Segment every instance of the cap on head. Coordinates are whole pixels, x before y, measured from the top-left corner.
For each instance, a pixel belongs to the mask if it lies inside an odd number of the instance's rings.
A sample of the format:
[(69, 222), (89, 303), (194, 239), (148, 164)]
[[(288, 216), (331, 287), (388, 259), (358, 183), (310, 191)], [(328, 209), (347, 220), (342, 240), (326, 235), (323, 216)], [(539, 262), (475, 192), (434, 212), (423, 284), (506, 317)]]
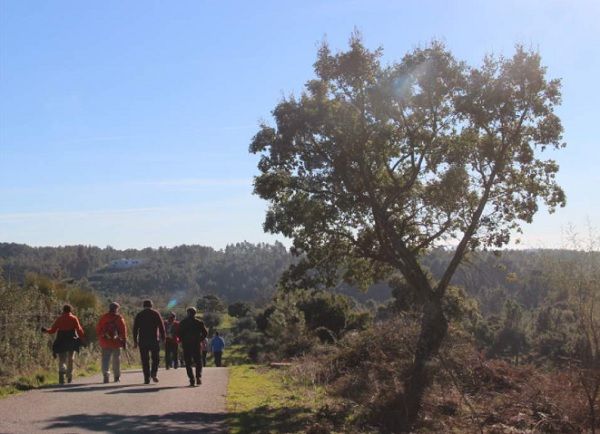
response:
[(115, 302), (111, 302), (109, 305), (109, 311), (112, 312), (116, 312), (120, 307), (119, 303)]
[(147, 299), (143, 301), (143, 307), (146, 308), (151, 308), (153, 305), (152, 301), (149, 299)]
[(188, 316), (194, 317), (195, 316), (197, 311), (196, 310), (194, 307), (188, 307), (186, 313), (187, 311)]

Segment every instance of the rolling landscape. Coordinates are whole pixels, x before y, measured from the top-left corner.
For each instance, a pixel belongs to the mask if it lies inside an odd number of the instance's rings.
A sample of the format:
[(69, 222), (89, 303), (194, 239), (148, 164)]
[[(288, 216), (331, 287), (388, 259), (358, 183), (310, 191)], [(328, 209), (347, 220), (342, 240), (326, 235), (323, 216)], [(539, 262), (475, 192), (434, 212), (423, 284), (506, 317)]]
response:
[(595, 0), (434, 0), (414, 1), (362, 0), (241, 2), (109, 0), (102, 2), (1, 0), (0, 13), (0, 433), (43, 433), (413, 434), (580, 434), (600, 431), (600, 207), (597, 134), (600, 64), (600, 3)]

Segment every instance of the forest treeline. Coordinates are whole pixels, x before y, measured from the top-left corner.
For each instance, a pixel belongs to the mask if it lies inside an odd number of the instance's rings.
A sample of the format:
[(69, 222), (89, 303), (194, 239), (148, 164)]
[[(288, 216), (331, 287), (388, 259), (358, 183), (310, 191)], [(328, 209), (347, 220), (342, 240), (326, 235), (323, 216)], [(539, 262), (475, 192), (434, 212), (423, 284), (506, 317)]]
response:
[[(143, 296), (162, 295), (166, 297), (213, 293), (226, 300), (265, 301), (271, 297), (273, 288), (283, 271), (291, 264), (292, 259), (283, 244), (253, 244), (245, 242), (227, 246), (221, 250), (195, 245), (186, 245), (170, 248), (118, 250), (110, 247), (101, 248), (89, 246), (41, 247), (4, 243), (0, 244), (0, 269), (7, 280), (23, 283), (28, 273), (50, 276), (59, 280), (74, 279), (104, 295), (122, 295)], [(138, 260), (139, 264), (131, 266), (124, 260)], [(121, 266), (119, 261), (126, 265)]]
[[(214, 294), (228, 302), (243, 301), (261, 305), (269, 302), (275, 293), (281, 275), (295, 260), (282, 243), (271, 244), (242, 242), (230, 245), (221, 250), (199, 245), (184, 245), (171, 248), (152, 248), (119, 250), (111, 247), (101, 248), (92, 246), (34, 247), (12, 243), (0, 243), (0, 271), (6, 280), (21, 284), (25, 281), (29, 272), (61, 280), (73, 279), (103, 295), (161, 296)], [(454, 276), (453, 284), (464, 289), (467, 294), (477, 299), (481, 312), (486, 316), (501, 313), (508, 298), (527, 309), (538, 308), (553, 289), (547, 271), (549, 261), (574, 260), (583, 253), (572, 250), (561, 249), (551, 250), (535, 249), (531, 250), (505, 250), (501, 252), (473, 252)], [(383, 303), (392, 297), (392, 287), (386, 282), (380, 282), (363, 291), (345, 284), (339, 284), (334, 290), (347, 295), (362, 303), (370, 302)], [(439, 278), (451, 255), (445, 249), (436, 249), (424, 256), (421, 261), (435, 278)], [(112, 264), (123, 259), (138, 259), (141, 264), (122, 268)]]

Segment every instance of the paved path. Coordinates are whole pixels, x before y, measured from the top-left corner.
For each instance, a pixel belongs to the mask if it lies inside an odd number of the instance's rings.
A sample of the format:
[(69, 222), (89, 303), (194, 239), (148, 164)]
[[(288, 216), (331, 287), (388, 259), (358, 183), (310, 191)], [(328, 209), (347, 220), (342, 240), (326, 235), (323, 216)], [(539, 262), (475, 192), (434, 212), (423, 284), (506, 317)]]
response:
[(87, 378), (76, 378), (74, 384), (47, 387), (0, 400), (0, 433), (30, 433), (41, 432), (82, 433), (227, 433), (225, 400), (228, 380), (228, 368), (204, 368), (203, 383), (200, 387), (190, 387), (184, 369), (166, 371), (161, 369), (158, 375), (160, 382), (144, 386), (141, 371), (127, 371), (122, 374), (120, 383), (102, 384), (100, 375)]

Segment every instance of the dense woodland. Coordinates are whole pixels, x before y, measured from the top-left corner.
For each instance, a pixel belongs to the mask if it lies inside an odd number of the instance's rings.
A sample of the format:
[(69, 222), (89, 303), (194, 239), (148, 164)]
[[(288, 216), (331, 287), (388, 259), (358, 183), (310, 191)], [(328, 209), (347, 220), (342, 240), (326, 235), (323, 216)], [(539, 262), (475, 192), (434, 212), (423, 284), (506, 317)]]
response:
[[(15, 244), (0, 244), (0, 267), (6, 279), (18, 282), (24, 282), (27, 274), (32, 272), (53, 277), (57, 279), (74, 279), (104, 295), (126, 295), (141, 296), (162, 295), (166, 297), (214, 293), (227, 300), (266, 301), (272, 296), (274, 286), (282, 272), (290, 265), (292, 259), (282, 244), (252, 244), (244, 242), (228, 246), (222, 250), (215, 250), (209, 247), (185, 245), (172, 248), (118, 250), (108, 247), (103, 249), (89, 246), (45, 247), (36, 248)], [(120, 268), (112, 266), (113, 261), (122, 259), (141, 259), (140, 265), (129, 268)]]
[[(39, 247), (10, 243), (0, 243), (0, 269), (5, 280), (20, 284), (24, 283), (29, 273), (39, 274), (59, 280), (76, 282), (81, 286), (87, 287), (104, 296), (125, 295), (139, 297), (156, 295), (167, 299), (173, 296), (213, 294), (228, 302), (243, 301), (261, 305), (269, 302), (275, 293), (281, 275), (295, 260), (282, 244), (253, 244), (245, 242), (228, 246), (222, 250), (196, 245), (185, 245), (172, 248), (118, 250), (110, 247), (104, 249), (91, 246)], [(568, 261), (579, 255), (575, 250), (506, 250), (501, 252), (480, 252), (471, 254), (454, 277), (453, 284), (460, 287), (477, 300), (481, 311), (485, 316), (501, 314), (507, 299), (511, 299), (527, 310), (538, 308), (545, 302), (552, 291), (547, 268), (550, 261)], [(358, 302), (384, 303), (392, 297), (392, 285), (381, 281), (364, 291), (343, 283), (338, 284), (333, 290), (350, 296)], [(451, 255), (445, 249), (437, 249), (424, 256), (422, 263), (435, 278), (439, 278)], [(141, 264), (128, 269), (119, 269), (111, 266), (112, 261), (125, 258), (142, 259)]]

